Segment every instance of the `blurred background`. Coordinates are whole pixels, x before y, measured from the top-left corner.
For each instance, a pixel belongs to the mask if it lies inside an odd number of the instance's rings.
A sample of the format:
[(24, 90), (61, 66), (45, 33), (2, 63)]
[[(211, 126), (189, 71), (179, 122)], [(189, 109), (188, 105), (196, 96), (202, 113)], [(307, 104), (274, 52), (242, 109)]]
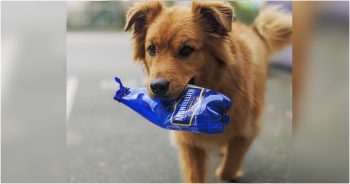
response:
[[(125, 1), (105, 2), (67, 2), (68, 13), (67, 18), (67, 108), (68, 112), (67, 133), (68, 155), (70, 172), (69, 181), (74, 182), (182, 182), (178, 161), (177, 150), (171, 146), (167, 130), (161, 129), (148, 122), (130, 109), (118, 103), (112, 99), (117, 88), (113, 76), (118, 76), (124, 81), (126, 86), (133, 87), (143, 86), (146, 78), (141, 65), (132, 62), (131, 33), (123, 32), (126, 11), (135, 2)], [(246, 175), (242, 178), (241, 182), (291, 182), (291, 150), (292, 128), (292, 56), (291, 47), (271, 57), (271, 69), (267, 85), (266, 108), (262, 119), (263, 125), (262, 132), (251, 148), (245, 160)], [(237, 19), (247, 24), (252, 22), (261, 7), (273, 4), (280, 4), (286, 12), (292, 13), (291, 2), (232, 1), (230, 2), (235, 9)], [(212, 154), (210, 158), (210, 169), (209, 182), (221, 182), (213, 174), (221, 159), (218, 155)], [(181, 1), (165, 1), (166, 6), (181, 5), (190, 6), (191, 2)]]
[[(125, 10), (134, 3), (129, 1), (73, 2), (19, 2), (1, 1), (1, 161), (1, 182), (59, 182), (182, 182), (176, 150), (169, 143), (168, 131), (159, 128), (149, 123), (132, 111), (114, 101), (113, 97), (117, 87), (113, 80), (115, 75), (121, 77), (129, 87), (143, 86), (145, 78), (142, 66), (132, 62), (130, 39), (132, 34), (123, 32)], [(293, 51), (288, 48), (272, 57), (267, 85), (265, 110), (262, 119), (262, 131), (247, 154), (244, 164), (246, 173), (240, 182), (349, 182), (349, 19), (349, 2), (344, 1), (330, 2), (300, 2), (229, 1), (235, 7), (237, 19), (247, 24), (252, 21), (261, 7), (271, 4), (280, 4), (285, 10), (293, 13)], [(220, 182), (212, 175), (220, 160), (219, 155), (211, 154), (209, 182)], [(190, 3), (183, 1), (166, 1), (167, 6)]]

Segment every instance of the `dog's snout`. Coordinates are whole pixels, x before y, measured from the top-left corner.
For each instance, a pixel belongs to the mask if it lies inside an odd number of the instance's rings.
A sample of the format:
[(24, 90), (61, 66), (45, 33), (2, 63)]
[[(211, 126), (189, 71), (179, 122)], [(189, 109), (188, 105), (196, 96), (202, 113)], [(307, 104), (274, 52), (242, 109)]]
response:
[(156, 79), (151, 82), (150, 87), (153, 93), (156, 95), (162, 96), (166, 94), (169, 89), (170, 81), (165, 79)]

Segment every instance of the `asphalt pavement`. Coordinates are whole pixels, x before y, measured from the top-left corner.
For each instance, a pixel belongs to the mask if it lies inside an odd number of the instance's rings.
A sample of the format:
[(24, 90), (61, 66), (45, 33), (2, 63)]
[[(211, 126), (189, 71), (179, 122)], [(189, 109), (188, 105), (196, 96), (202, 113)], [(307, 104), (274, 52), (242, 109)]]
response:
[[(113, 100), (114, 94), (117, 86), (114, 82), (114, 76), (119, 76), (124, 82), (126, 86), (134, 87), (144, 85), (145, 76), (141, 65), (132, 61), (130, 33), (69, 32), (67, 36), (67, 91), (68, 105), (67, 137), (69, 172), (69, 182), (182, 182), (176, 149), (171, 146), (167, 130), (161, 129), (148, 122), (131, 110)], [(291, 172), (292, 112), (292, 89), (291, 74), (285, 71), (271, 70), (267, 86), (265, 110), (262, 119), (262, 130), (249, 151), (244, 162), (245, 175), (239, 182), (291, 182)], [(220, 161), (219, 155), (213, 153), (210, 157), (210, 165), (209, 182), (221, 182), (213, 174)]]

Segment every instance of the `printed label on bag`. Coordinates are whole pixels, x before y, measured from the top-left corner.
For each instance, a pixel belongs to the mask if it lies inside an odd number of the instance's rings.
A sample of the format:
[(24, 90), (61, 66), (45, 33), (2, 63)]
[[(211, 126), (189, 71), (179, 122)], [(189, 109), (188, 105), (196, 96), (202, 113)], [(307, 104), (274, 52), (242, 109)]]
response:
[(183, 94), (174, 107), (174, 110), (171, 117), (171, 122), (173, 125), (182, 126), (189, 126), (192, 124), (193, 118), (194, 115), (201, 102), (202, 92), (203, 94), (204, 89), (196, 88), (186, 88)]

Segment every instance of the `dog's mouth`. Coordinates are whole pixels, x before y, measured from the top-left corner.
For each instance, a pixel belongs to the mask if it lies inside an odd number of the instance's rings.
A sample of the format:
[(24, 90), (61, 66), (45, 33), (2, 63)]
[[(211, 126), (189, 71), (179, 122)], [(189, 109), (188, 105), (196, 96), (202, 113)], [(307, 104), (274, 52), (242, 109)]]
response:
[(188, 83), (188, 84), (193, 85), (195, 85), (195, 78), (193, 78), (195, 77), (191, 78), (189, 82)]
[[(190, 79), (187, 83), (187, 85), (190, 84), (191, 85), (195, 85), (195, 78), (194, 77)], [(181, 96), (183, 91), (177, 95), (176, 96), (174, 99), (179, 100), (179, 99)]]
[[(194, 77), (192, 78), (188, 81), (187, 85), (195, 85), (195, 78)], [(183, 91), (178, 95), (176, 95), (178, 96), (174, 99), (179, 100), (180, 97), (181, 99), (181, 94), (182, 96)], [(187, 86), (183, 87), (186, 88), (186, 87)]]
[[(176, 93), (175, 94), (170, 91), (168, 91), (167, 94), (163, 95), (159, 96), (161, 95), (155, 95), (152, 93), (151, 92), (151, 97), (154, 98), (160, 98), (164, 100), (170, 100), (177, 99), (181, 97), (182, 92), (181, 92), (177, 95), (175, 95)], [(190, 79), (187, 84), (190, 85), (195, 85), (195, 79), (194, 77)]]

